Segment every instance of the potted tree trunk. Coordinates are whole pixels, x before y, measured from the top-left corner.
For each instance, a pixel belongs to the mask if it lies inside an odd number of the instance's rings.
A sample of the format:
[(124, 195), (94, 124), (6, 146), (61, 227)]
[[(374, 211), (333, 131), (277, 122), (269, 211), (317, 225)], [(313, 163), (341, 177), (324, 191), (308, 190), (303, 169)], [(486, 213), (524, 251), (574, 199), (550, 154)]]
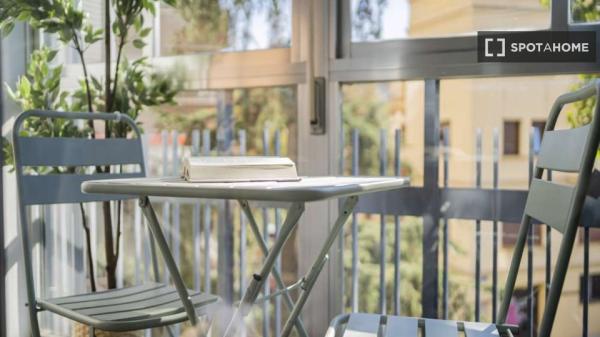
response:
[[(25, 22), (33, 28), (55, 36), (64, 47), (73, 48), (78, 55), (82, 73), (78, 88), (72, 91), (64, 91), (61, 87), (62, 65), (51, 66), (58, 51), (43, 47), (34, 51), (28, 65), (27, 73), (18, 80), (14, 90), (7, 84), (8, 93), (24, 110), (35, 109), (118, 113), (126, 114), (135, 120), (144, 108), (173, 102), (174, 97), (181, 88), (174, 76), (152, 70), (144, 58), (130, 61), (124, 54), (124, 48), (130, 44), (139, 49), (145, 46), (144, 40), (151, 32), (151, 28), (144, 25), (144, 17), (155, 14), (154, 0), (104, 0), (104, 27), (94, 27), (88, 20), (88, 15), (71, 0), (0, 0), (0, 27), (4, 34), (9, 34), (16, 23)], [(104, 245), (102, 250), (105, 255), (105, 288), (111, 289), (117, 286), (117, 265), (120, 254), (121, 220), (122, 205), (119, 201), (114, 209), (109, 202), (102, 202)], [(23, 129), (27, 134), (49, 137), (66, 137), (73, 136), (95, 138), (97, 133), (92, 121), (82, 128), (69, 121), (40, 119), (29, 120)], [(84, 206), (80, 204), (81, 221), (85, 233), (89, 286), (93, 292), (100, 286), (95, 278), (89, 226)], [(92, 44), (104, 43), (104, 74), (93, 74), (89, 72), (85, 52)], [(104, 137), (127, 137), (131, 130), (122, 123), (105, 123)], [(75, 336), (88, 336), (87, 327), (77, 325), (73, 330)], [(96, 172), (108, 172), (111, 167), (95, 167)], [(111, 43), (113, 37), (116, 42), (116, 49), (113, 54)], [(96, 336), (107, 336), (106, 332), (97, 332)], [(117, 55), (113, 63), (112, 55)]]

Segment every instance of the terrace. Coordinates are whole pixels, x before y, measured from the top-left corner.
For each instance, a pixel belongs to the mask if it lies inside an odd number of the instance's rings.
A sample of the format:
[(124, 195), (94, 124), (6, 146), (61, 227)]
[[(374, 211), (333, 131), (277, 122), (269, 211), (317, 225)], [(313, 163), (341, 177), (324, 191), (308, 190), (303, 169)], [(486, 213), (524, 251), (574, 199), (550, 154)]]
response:
[[(249, 1), (238, 2), (175, 1), (155, 4), (155, 14), (144, 12), (146, 31), (136, 31), (122, 54), (131, 62), (147, 56), (146, 71), (158, 75), (142, 87), (158, 100), (136, 109), (134, 118), (140, 123), (147, 176), (179, 176), (182, 158), (192, 155), (282, 155), (294, 159), (302, 176), (405, 176), (411, 179), (411, 187), (363, 196), (335, 244), (301, 315), (310, 337), (324, 336), (332, 319), (339, 314), (356, 312), (488, 322), (496, 321), (511, 258), (548, 115), (554, 100), (597, 76), (600, 62), (512, 63), (478, 63), (476, 31), (507, 30), (595, 31), (600, 37), (600, 6), (597, 1), (562, 0), (478, 1), (401, 0)], [(151, 239), (141, 210), (133, 199), (110, 207), (115, 240), (120, 252), (113, 279), (107, 278), (106, 235), (103, 203), (44, 205), (27, 208), (31, 227), (32, 258), (36, 292), (43, 298), (66, 296), (90, 291), (93, 279), (98, 290), (153, 282)], [(259, 242), (252, 236), (243, 210), (233, 201), (156, 197), (151, 199), (187, 288), (219, 295), (226, 304), (237, 303), (263, 260)], [(80, 95), (69, 96), (67, 105), (47, 101), (33, 107), (19, 79), (26, 74), (34, 91), (51, 85), (52, 71), (44, 75), (36, 89), (36, 69), (63, 67), (56, 73), (60, 91), (75, 92), (81, 88), (82, 60), (72, 43), (62, 44), (59, 37), (30, 23), (16, 22), (12, 32), (1, 39), (3, 136), (10, 140), (15, 116), (29, 108), (88, 111)], [(589, 318), (600, 315), (600, 231), (597, 223), (579, 229), (551, 336), (600, 336), (600, 322)], [(0, 336), (31, 336), (19, 228), (16, 178), (10, 152), (3, 152), (2, 202), (0, 277)], [(507, 322), (520, 326), (519, 336), (537, 336), (562, 235), (537, 222), (530, 230)], [(342, 204), (334, 200), (308, 204), (304, 215), (276, 264), (288, 286), (307, 273)], [(283, 296), (276, 296), (254, 306), (242, 334), (249, 336), (279, 337), (289, 313)], [(287, 214), (287, 202), (251, 203), (264, 240), (272, 246)], [(84, 50), (87, 72), (96, 79), (101, 93), (106, 60), (110, 58), (115, 69), (119, 38), (118, 34), (108, 47), (97, 41)], [(43, 336), (88, 336), (80, 324), (43, 311), (38, 317)], [(582, 104), (569, 104), (558, 124), (562, 129), (583, 125), (595, 102), (589, 100)], [(76, 1), (94, 28), (102, 28), (105, 21), (104, 0)], [(167, 329), (138, 330), (135, 335), (162, 336), (186, 334), (190, 324), (182, 323)], [(52, 60), (31, 56), (42, 47), (59, 50)], [(557, 173), (551, 177), (560, 183), (574, 184), (574, 175)], [(92, 260), (88, 260), (82, 214), (89, 229)], [(174, 282), (165, 265), (158, 265), (163, 283)], [(97, 123), (92, 128), (98, 138), (108, 137), (108, 129)], [(263, 289), (265, 296), (278, 290), (272, 276)], [(93, 111), (107, 104), (98, 92)], [(130, 106), (121, 105), (111, 110), (125, 112)], [(87, 124), (77, 121), (76, 128), (83, 131)], [(131, 71), (120, 78), (136, 78)], [(289, 292), (295, 300), (298, 289)]]

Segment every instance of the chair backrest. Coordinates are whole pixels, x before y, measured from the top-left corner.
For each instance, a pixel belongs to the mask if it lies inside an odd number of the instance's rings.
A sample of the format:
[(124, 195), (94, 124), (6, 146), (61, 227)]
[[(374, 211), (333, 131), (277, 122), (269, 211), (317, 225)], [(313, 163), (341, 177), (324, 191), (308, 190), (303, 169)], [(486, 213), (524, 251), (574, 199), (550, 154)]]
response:
[[(133, 120), (127, 116), (115, 113), (79, 113), (32, 110), (23, 113), (16, 119), (13, 131), (13, 140), (15, 165), (20, 206), (116, 200), (127, 199), (132, 196), (114, 195), (101, 195), (85, 194), (81, 192), (81, 183), (88, 180), (127, 178), (145, 176), (145, 169), (140, 131)], [(119, 138), (97, 139), (70, 137), (28, 137), (20, 134), (21, 128), (26, 119), (35, 117), (74, 120), (102, 120), (106, 122), (119, 122), (126, 123), (133, 131), (134, 138)], [(99, 167), (108, 166), (137, 165), (137, 172), (121, 173), (103, 173), (83, 174), (79, 171), (43, 174), (34, 174), (27, 168), (46, 167)]]
[[(499, 310), (498, 323), (505, 323), (516, 279), (532, 219), (538, 220), (561, 232), (563, 236), (543, 315), (539, 336), (549, 336), (552, 328), (579, 222), (580, 216), (592, 171), (600, 137), (600, 80), (597, 80), (577, 91), (560, 96), (554, 103), (547, 121), (538, 158), (531, 183), (521, 224), (507, 279), (503, 301)], [(563, 130), (554, 130), (557, 120), (564, 105), (589, 98), (595, 96), (597, 100), (590, 123), (584, 126)], [(559, 184), (542, 179), (545, 170), (578, 173), (575, 185), (571, 186)]]
[[(29, 237), (29, 228), (25, 206), (47, 204), (76, 203), (83, 202), (131, 199), (131, 196), (113, 195), (88, 195), (81, 192), (81, 183), (87, 180), (146, 176), (140, 132), (133, 120), (127, 116), (115, 113), (80, 113), (34, 110), (30, 110), (18, 115), (13, 128), (13, 145), (19, 205), (19, 217), (25, 275), (30, 314), (35, 316), (36, 300)], [(76, 138), (27, 137), (21, 133), (22, 124), (29, 118), (42, 118), (76, 120), (102, 120), (106, 122), (125, 122), (133, 131), (134, 139), (98, 139)], [(76, 170), (68, 170), (60, 173), (38, 174), (31, 168), (48, 167), (96, 167), (110, 165), (137, 165), (139, 169), (134, 173), (100, 173), (86, 174)]]

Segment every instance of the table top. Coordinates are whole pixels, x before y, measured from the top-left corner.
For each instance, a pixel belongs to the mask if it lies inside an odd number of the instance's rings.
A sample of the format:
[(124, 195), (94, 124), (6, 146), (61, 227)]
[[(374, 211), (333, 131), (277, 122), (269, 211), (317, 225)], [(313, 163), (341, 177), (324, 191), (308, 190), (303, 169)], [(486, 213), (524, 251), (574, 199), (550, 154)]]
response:
[(405, 177), (302, 177), (300, 181), (282, 182), (273, 181), (263, 182), (195, 183), (186, 181), (179, 177), (147, 178), (116, 179), (96, 180), (87, 181), (82, 184), (82, 191), (86, 193), (119, 194), (141, 196), (155, 196), (194, 198), (250, 200), (265, 201), (306, 202), (392, 190), (409, 186), (409, 179)]

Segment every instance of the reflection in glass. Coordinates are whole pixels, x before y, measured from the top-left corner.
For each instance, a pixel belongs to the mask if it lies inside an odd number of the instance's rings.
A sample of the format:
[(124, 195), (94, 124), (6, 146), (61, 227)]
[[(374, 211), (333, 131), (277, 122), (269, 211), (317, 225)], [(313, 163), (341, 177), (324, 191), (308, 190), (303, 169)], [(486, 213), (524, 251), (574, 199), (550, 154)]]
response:
[[(490, 30), (520, 30), (543, 29), (550, 27), (550, 8), (547, 0), (485, 0), (475, 1), (405, 0), (352, 0), (352, 42), (359, 42), (395, 39), (411, 37), (430, 37), (469, 34), (479, 31)], [(572, 0), (579, 3), (598, 3), (598, 0)], [(599, 11), (596, 6), (596, 16)]]
[(571, 12), (572, 20), (575, 23), (600, 22), (600, 0), (571, 0), (570, 3)]
[(161, 55), (188, 54), (209, 51), (225, 50), (229, 51), (250, 50), (285, 47), (289, 47), (291, 38), (291, 0), (247, 0), (243, 1), (223, 0), (218, 1), (208, 0), (177, 0), (174, 7), (163, 5), (160, 12)]

